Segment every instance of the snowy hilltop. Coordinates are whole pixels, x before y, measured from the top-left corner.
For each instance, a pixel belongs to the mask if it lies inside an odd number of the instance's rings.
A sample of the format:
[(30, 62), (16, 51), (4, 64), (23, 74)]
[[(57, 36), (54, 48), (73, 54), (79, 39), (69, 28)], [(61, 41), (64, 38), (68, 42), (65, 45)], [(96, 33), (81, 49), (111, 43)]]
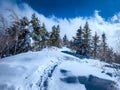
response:
[(29, 52), (16, 55), (4, 58), (0, 60), (0, 90), (120, 90), (120, 75), (119, 70), (120, 72), (120, 66), (116, 64), (115, 63), (116, 67), (112, 67), (115, 66), (101, 61), (99, 60), (90, 59), (77, 57), (73, 55), (62, 52), (65, 51), (69, 52), (71, 51), (67, 48), (58, 49), (58, 48), (53, 47), (51, 48), (47, 48), (37, 52)]

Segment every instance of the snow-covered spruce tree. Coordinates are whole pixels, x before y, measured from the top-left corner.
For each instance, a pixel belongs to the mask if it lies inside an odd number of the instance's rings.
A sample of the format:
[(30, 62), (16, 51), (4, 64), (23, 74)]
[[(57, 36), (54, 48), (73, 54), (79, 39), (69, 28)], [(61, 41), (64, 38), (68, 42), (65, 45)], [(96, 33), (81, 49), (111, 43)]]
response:
[(106, 36), (106, 34), (104, 33), (102, 34), (101, 43), (101, 59), (104, 61), (106, 61), (106, 57), (107, 49)]
[(60, 26), (58, 24), (56, 27), (56, 46), (60, 48), (62, 47), (62, 40), (60, 36)]
[(19, 21), (14, 22), (14, 23), (10, 28), (9, 26), (8, 31), (9, 37), (8, 38), (9, 42), (8, 42), (10, 46), (9, 45), (10, 49), (9, 47), (10, 52), (9, 50), (10, 54), (15, 54), (28, 51), (29, 49), (29, 45), (26, 38), (27, 34), (29, 34), (29, 30), (25, 27), (28, 26), (29, 22), (27, 18), (28, 17), (22, 17), (24, 18), (17, 20)]
[(44, 23), (42, 24), (44, 25), (42, 25), (40, 34), (42, 39), (41, 46), (41, 48), (44, 48), (48, 46), (49, 38), (49, 34)]
[(58, 24), (56, 28), (55, 24), (52, 28), (52, 31), (50, 35), (50, 39), (49, 43), (50, 41), (50, 46), (55, 46), (60, 48), (61, 47), (61, 43), (60, 32), (60, 28)]
[(34, 30), (33, 31), (31, 35), (34, 41), (34, 45), (33, 50), (41, 50), (42, 46), (42, 35), (41, 37), (42, 31), (43, 33), (42, 26), (40, 24), (39, 20), (35, 13), (33, 14), (32, 15), (31, 19), (30, 23), (31, 23)]
[(83, 30), (83, 41), (84, 51), (83, 55), (86, 56), (90, 56), (91, 50), (91, 30), (90, 30), (88, 22), (86, 22)]
[(77, 31), (76, 35), (77, 36), (72, 39), (74, 39), (73, 43), (75, 47), (76, 51), (77, 54), (84, 55), (84, 51), (83, 38), (83, 30), (81, 26), (80, 27)]
[(92, 53), (91, 53), (94, 58), (98, 58), (99, 56), (100, 51), (99, 53), (100, 42), (99, 37), (95, 31), (95, 34), (92, 38)]
[(66, 34), (65, 34), (63, 38), (63, 46), (69, 46), (69, 41)]
[(18, 37), (18, 42), (17, 49), (17, 53), (26, 52), (29, 50), (30, 50), (30, 43), (28, 41), (28, 36), (30, 33), (28, 29), (29, 21), (27, 18), (28, 17), (22, 17), (24, 18), (20, 19), (20, 29), (19, 27), (20, 31)]

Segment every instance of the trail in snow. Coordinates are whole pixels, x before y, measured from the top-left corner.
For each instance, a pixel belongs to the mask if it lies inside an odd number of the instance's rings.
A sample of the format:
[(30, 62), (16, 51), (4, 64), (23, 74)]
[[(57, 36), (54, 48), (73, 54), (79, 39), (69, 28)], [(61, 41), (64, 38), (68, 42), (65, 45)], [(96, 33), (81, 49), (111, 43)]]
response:
[[(38, 84), (38, 85), (40, 88), (40, 90), (49, 90), (48, 87), (49, 82), (56, 68), (62, 63), (64, 63), (65, 59), (66, 60), (72, 61), (70, 60), (74, 61), (78, 61), (78, 59), (64, 55), (62, 56), (64, 57), (56, 57), (57, 61), (58, 62), (52, 62), (52, 64), (48, 65), (44, 70), (42, 74), (41, 73), (40, 78)], [(49, 56), (48, 55), (48, 57), (49, 57)]]
[(51, 68), (52, 69), (48, 68), (51, 70), (45, 69), (43, 74), (40, 79), (40, 83), (39, 84), (40, 90), (47, 90), (48, 88), (48, 80), (52, 75), (54, 70), (57, 66), (57, 64), (55, 65)]
[(40, 87), (40, 90), (48, 90), (48, 84), (54, 72), (57, 67), (58, 66), (62, 63), (64, 59), (59, 57), (57, 57), (58, 61), (59, 62), (54, 63), (53, 61), (53, 64), (50, 65), (45, 68), (43, 73), (40, 77), (39, 84), (38, 86)]

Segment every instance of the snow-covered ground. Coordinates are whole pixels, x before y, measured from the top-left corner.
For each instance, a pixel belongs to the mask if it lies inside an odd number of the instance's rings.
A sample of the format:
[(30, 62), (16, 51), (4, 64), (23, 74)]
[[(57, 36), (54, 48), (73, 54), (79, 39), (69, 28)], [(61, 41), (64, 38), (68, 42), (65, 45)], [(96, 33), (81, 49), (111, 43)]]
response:
[[(80, 59), (76, 57), (60, 52), (63, 51), (71, 51), (67, 48), (64, 48), (60, 49), (53, 47), (51, 48), (47, 48), (41, 51), (37, 52), (29, 52), (20, 54), (2, 59), (0, 61), (0, 90), (88, 90), (85, 85), (86, 84), (81, 83), (79, 79), (83, 76), (87, 78), (88, 78), (91, 76), (96, 77), (102, 79), (113, 81), (118, 89), (119, 90), (120, 90), (120, 84), (118, 78), (118, 76), (115, 76), (117, 72), (115, 69), (108, 67), (105, 67), (105, 65), (108, 65), (109, 66), (109, 64), (102, 62), (98, 60), (88, 59)], [(69, 77), (74, 77), (73, 80), (67, 83), (65, 80), (65, 79)]]

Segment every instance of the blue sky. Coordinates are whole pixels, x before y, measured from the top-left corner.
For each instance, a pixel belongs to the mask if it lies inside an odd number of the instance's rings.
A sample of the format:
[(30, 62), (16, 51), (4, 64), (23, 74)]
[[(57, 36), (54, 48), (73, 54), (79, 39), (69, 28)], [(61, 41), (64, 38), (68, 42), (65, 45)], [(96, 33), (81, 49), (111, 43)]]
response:
[(120, 10), (120, 0), (20, 0), (21, 2), (25, 2), (29, 4), (32, 8), (40, 13), (41, 13), (46, 16), (48, 17), (49, 16), (53, 15), (57, 17), (68, 18), (73, 18), (79, 16), (92, 16), (95, 10), (101, 11), (99, 13), (99, 14), (106, 19), (110, 18), (111, 17), (115, 14), (119, 12)]

